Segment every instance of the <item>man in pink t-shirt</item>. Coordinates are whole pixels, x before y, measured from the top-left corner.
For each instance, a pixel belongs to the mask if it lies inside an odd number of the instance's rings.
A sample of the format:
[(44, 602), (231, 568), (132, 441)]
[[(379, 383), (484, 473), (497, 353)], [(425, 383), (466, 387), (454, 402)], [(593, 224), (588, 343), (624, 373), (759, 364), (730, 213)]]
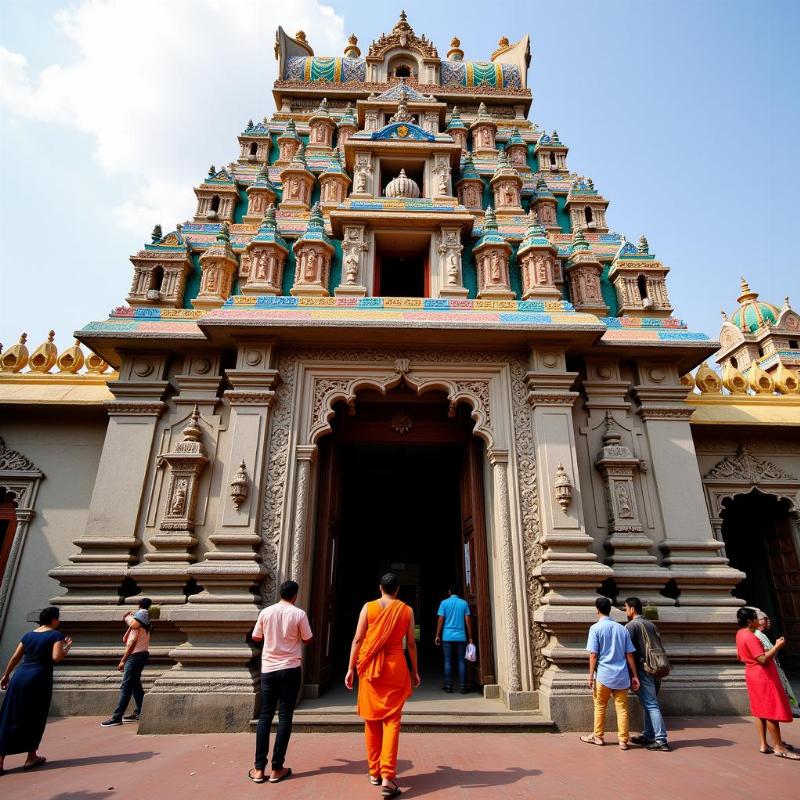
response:
[(283, 766), (291, 733), (293, 714), (301, 682), (302, 645), (312, 640), (312, 633), (306, 613), (295, 606), (299, 587), (295, 581), (285, 581), (280, 588), (281, 601), (260, 611), (251, 637), (254, 642), (263, 642), (261, 678), (261, 708), (256, 735), (256, 747), (254, 767), (248, 774), (253, 783), (261, 783), (265, 781), (270, 729), (277, 707), (279, 719), (272, 756), (272, 768), (268, 782), (276, 783), (291, 775), (291, 769)]

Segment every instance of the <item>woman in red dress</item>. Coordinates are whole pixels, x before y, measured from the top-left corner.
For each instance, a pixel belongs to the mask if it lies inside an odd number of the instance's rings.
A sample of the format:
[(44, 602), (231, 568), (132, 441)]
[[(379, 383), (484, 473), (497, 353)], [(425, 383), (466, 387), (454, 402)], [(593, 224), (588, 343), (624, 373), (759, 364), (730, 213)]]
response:
[[(782, 740), (779, 722), (792, 722), (792, 715), (786, 694), (782, 687), (774, 659), (776, 655), (785, 645), (785, 638), (779, 638), (771, 649), (765, 652), (763, 645), (754, 632), (757, 626), (757, 614), (752, 608), (738, 608), (737, 615), (739, 627), (736, 637), (737, 657), (745, 666), (745, 676), (752, 714), (756, 719), (760, 742), (760, 752), (792, 760), (800, 760), (800, 755), (787, 749)], [(767, 738), (767, 732), (774, 742), (774, 749), (770, 747)]]

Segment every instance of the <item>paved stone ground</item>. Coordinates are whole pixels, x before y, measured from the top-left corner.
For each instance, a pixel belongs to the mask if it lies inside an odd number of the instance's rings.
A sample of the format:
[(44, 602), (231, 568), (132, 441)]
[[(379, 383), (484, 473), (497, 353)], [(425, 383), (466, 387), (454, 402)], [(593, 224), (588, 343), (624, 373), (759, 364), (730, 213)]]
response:
[[(753, 722), (736, 718), (668, 719), (674, 752), (654, 753), (636, 748), (623, 753), (616, 746), (594, 747), (581, 743), (576, 734), (408, 734), (401, 736), (399, 778), (408, 798), (521, 799), (596, 800), (751, 800), (756, 797), (783, 800), (800, 797), (800, 764), (758, 754)], [(40, 751), (50, 759), (47, 765), (29, 773), (21, 772), (22, 755), (6, 758), (7, 774), (0, 779), (0, 797), (10, 800), (185, 800), (246, 800), (268, 796), (272, 798), (351, 800), (380, 798), (380, 791), (367, 783), (363, 740), (360, 734), (295, 734), (287, 762), (295, 775), (280, 785), (254, 785), (245, 777), (252, 760), (254, 736), (246, 734), (208, 735), (137, 736), (133, 725), (101, 730), (98, 718), (51, 719)], [(796, 725), (786, 725), (786, 739), (791, 741)]]

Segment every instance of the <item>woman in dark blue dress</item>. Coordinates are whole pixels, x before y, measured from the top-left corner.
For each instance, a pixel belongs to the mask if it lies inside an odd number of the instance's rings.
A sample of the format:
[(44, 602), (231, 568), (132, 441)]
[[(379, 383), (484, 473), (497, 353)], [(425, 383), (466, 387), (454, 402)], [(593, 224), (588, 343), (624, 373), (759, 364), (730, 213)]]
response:
[[(59, 623), (59, 608), (49, 606), (39, 614), (40, 626), (22, 637), (0, 681), (0, 688), (7, 690), (0, 711), (0, 776), (3, 772), (4, 756), (24, 752), (28, 754), (22, 769), (29, 770), (42, 764), (47, 760), (36, 753), (45, 729), (52, 694), (53, 676), (53, 664), (61, 661), (68, 653), (72, 643), (71, 639), (57, 630)], [(21, 666), (15, 672), (15, 667), (21, 661)]]

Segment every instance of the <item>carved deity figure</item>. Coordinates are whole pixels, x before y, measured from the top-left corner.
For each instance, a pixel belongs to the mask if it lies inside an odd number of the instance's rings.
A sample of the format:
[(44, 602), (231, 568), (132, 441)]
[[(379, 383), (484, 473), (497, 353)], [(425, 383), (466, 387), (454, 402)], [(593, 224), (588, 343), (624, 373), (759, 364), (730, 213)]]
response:
[(290, 199), (298, 199), (299, 193), (299, 181), (295, 178), (291, 178), (288, 183), (288, 193)]
[(489, 257), (490, 273), (490, 278), (493, 283), (498, 283), (501, 279), (501, 270), (500, 257), (498, 251), (493, 251)]
[(267, 262), (267, 252), (263, 250), (258, 253), (256, 261), (256, 272), (255, 276), (256, 280), (264, 280), (266, 276)]
[(213, 293), (217, 291), (217, 287), (218, 269), (213, 268), (208, 271), (207, 275), (206, 288), (207, 291)]
[(306, 267), (304, 275), (306, 280), (314, 280), (316, 276), (317, 261), (318, 257), (317, 251), (312, 249), (308, 253), (306, 257)]
[(438, 187), (439, 194), (443, 195), (448, 194), (448, 176), (446, 168), (443, 168), (439, 174), (439, 178)]
[(541, 285), (547, 284), (548, 280), (547, 259), (543, 256), (540, 255), (536, 257), (535, 262), (536, 282)]
[(367, 174), (365, 170), (362, 170), (357, 173), (356, 184), (356, 192), (363, 193), (367, 191)]
[(181, 479), (177, 482), (170, 509), (170, 513), (175, 516), (178, 516), (184, 513), (186, 498), (188, 487), (188, 481), (185, 479)]
[(350, 251), (345, 261), (345, 275), (347, 284), (355, 284), (358, 273), (359, 259), (355, 252)]
[(455, 251), (451, 251), (448, 260), (448, 270), (447, 268), (448, 285), (456, 285), (458, 281), (458, 277), (460, 262), (459, 256)]
[(479, 140), (480, 146), (488, 148), (492, 146), (492, 136), (491, 131), (487, 128), (481, 128), (479, 135)]
[(515, 193), (512, 187), (508, 186), (505, 190), (505, 201), (506, 205), (515, 205)]
[(621, 482), (615, 482), (615, 495), (620, 518), (631, 518), (633, 517), (630, 499), (626, 485)]

